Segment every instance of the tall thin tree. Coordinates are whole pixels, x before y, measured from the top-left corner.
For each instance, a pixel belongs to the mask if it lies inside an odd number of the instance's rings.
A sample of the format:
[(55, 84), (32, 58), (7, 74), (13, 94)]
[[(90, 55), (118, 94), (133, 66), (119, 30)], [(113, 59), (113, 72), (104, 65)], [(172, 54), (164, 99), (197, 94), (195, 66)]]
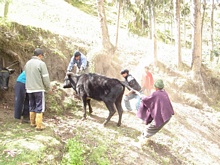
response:
[(7, 19), (9, 9), (9, 5), (11, 1), (12, 0), (5, 0), (4, 9), (4, 19)]
[(214, 52), (213, 54), (214, 50), (214, 36), (213, 38), (214, 34), (214, 15), (215, 5), (214, 0), (212, 0), (211, 15), (211, 34), (210, 36), (211, 38), (210, 37), (211, 41), (210, 45), (211, 43), (210, 57), (210, 61), (213, 61), (213, 56)]
[(149, 37), (151, 40), (153, 38), (152, 29), (153, 26), (152, 25), (153, 21), (151, 21), (152, 19), (152, 11), (151, 7), (152, 9), (151, 4), (150, 2), (148, 5), (148, 12), (149, 10), (148, 15), (149, 29), (149, 34), (150, 32)]
[(199, 80), (201, 77), (201, 64), (202, 50), (202, 46), (201, 25), (201, 0), (193, 0), (192, 6), (193, 8), (193, 32), (192, 49), (192, 64), (193, 78), (197, 80)]
[(203, 11), (202, 20), (201, 29), (202, 34), (203, 32), (203, 28), (205, 16), (207, 3), (206, 4), (206, 0), (203, 0), (203, 5), (202, 3)]
[(156, 67), (158, 63), (157, 54), (157, 41), (156, 26), (156, 19), (155, 4), (155, 0), (151, 0), (152, 17), (152, 33), (153, 39), (154, 53), (154, 64)]
[(117, 24), (116, 35), (116, 39), (115, 46), (117, 49), (118, 41), (119, 28), (120, 20), (120, 16), (121, 10), (122, 0), (119, 0), (118, 4), (118, 8), (117, 15), (118, 16), (117, 19)]
[(178, 68), (180, 68), (182, 63), (181, 52), (181, 39), (180, 24), (180, 0), (175, 0), (174, 3), (174, 8), (175, 14), (174, 12), (175, 28), (177, 33), (175, 33), (175, 47), (177, 59), (177, 64)]
[(101, 28), (102, 34), (102, 44), (104, 49), (108, 51), (114, 52), (114, 47), (110, 41), (110, 37), (109, 36), (107, 24), (105, 10), (104, 4), (104, 0), (97, 0), (98, 14), (100, 21)]

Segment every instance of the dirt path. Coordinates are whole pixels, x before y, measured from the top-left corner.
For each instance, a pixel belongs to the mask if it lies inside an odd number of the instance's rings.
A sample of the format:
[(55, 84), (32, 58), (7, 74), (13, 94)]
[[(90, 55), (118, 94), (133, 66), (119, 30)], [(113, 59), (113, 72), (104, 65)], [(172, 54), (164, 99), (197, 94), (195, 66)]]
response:
[[(138, 164), (142, 165), (153, 164), (170, 164), (177, 165), (175, 164), (217, 165), (220, 161), (220, 146), (219, 142), (220, 136), (220, 123), (219, 121), (220, 113), (213, 112), (211, 109), (200, 110), (187, 106), (175, 103), (173, 103), (175, 114), (167, 125), (159, 133), (152, 137), (149, 144), (139, 149), (137, 135), (138, 137), (145, 126), (136, 116), (135, 113), (125, 112), (123, 113), (122, 127), (115, 127), (119, 116), (115, 113), (109, 124), (104, 128), (102, 124), (108, 114), (107, 110), (102, 108), (94, 108), (94, 112), (86, 121), (82, 121), (81, 118), (83, 114), (81, 108), (75, 111), (71, 111), (62, 116), (50, 116), (50, 114), (46, 114), (45, 123), (47, 126), (47, 130), (41, 134), (42, 138), (39, 138), (37, 144), (46, 144), (41, 140), (47, 138), (51, 141), (56, 141), (56, 147), (52, 145), (50, 147), (59, 148), (63, 148), (63, 144), (67, 143), (67, 140), (76, 136), (80, 136), (80, 140), (86, 146), (105, 145), (108, 149), (109, 159), (111, 160), (111, 164), (123, 164), (127, 165)], [(0, 143), (6, 145), (10, 138), (9, 133), (12, 128), (15, 132), (24, 131), (25, 133), (25, 139), (29, 141), (29, 144), (36, 145), (36, 141), (31, 140), (31, 136), (39, 137), (40, 134), (32, 129), (26, 124), (22, 124), (18, 127), (14, 125), (17, 123), (13, 120), (13, 112), (12, 108), (8, 109), (3, 109), (1, 106), (0, 116), (1, 130)], [(56, 154), (51, 151), (51, 155), (57, 159), (61, 157), (62, 153), (62, 150)], [(19, 138), (13, 140), (15, 144), (17, 140), (20, 145), (24, 146), (24, 139)], [(19, 149), (19, 145), (17, 145), (14, 149)], [(48, 161), (46, 156), (44, 161)]]

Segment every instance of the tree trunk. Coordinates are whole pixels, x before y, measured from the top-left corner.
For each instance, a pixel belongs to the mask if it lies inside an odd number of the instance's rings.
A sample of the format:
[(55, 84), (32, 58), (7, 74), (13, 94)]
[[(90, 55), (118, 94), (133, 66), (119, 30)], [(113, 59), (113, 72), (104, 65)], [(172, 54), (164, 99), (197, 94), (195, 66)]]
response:
[(184, 24), (183, 22), (184, 26), (184, 47), (187, 48), (187, 42), (186, 29), (186, 21), (185, 16), (183, 16), (183, 20)]
[(202, 18), (201, 31), (201, 35), (203, 32), (203, 27), (205, 15), (206, 7), (206, 0), (204, 0), (203, 5), (203, 14)]
[(152, 13), (151, 4), (149, 4), (148, 9), (149, 13), (148, 11), (149, 15), (149, 20), (148, 18), (149, 22), (149, 28), (150, 30), (149, 39), (153, 39), (153, 38), (152, 35), (153, 37), (152, 32), (153, 30), (152, 29), (153, 25), (152, 27), (153, 20), (152, 22)]
[(210, 61), (213, 61), (214, 54), (213, 56), (214, 52), (213, 54), (214, 48), (214, 41), (213, 37), (214, 33), (214, 22), (213, 24), (214, 18), (214, 11), (215, 7), (214, 0), (212, 0), (212, 4), (211, 15), (211, 39), (210, 37), (211, 41), (211, 45), (210, 48), (211, 46), (210, 51)]
[(152, 25), (152, 33), (153, 39), (154, 45), (153, 43), (154, 47), (154, 64), (156, 67), (158, 62), (157, 55), (157, 44), (156, 29), (156, 15), (154, 1), (155, 0), (151, 0), (152, 17), (152, 22), (153, 20)]
[(180, 32), (181, 34), (180, 29), (180, 0), (175, 0), (174, 3), (174, 7), (175, 15), (174, 13), (175, 22), (175, 26), (177, 33), (175, 33), (175, 47), (177, 60), (177, 64), (178, 68), (180, 68), (182, 64), (181, 51), (181, 36)]
[(97, 0), (98, 14), (100, 21), (101, 28), (102, 34), (102, 42), (103, 48), (107, 50), (108, 51), (114, 52), (115, 50), (114, 51), (114, 46), (111, 44), (109, 35), (108, 30), (106, 18), (104, 4), (104, 0)]
[(4, 10), (4, 19), (7, 19), (8, 12), (9, 8), (9, 4), (10, 4), (9, 0), (7, 0), (5, 1)]
[(193, 5), (192, 3), (193, 11), (193, 28), (194, 26), (193, 33), (192, 50), (192, 65), (193, 77), (194, 79), (199, 80), (201, 77), (201, 53), (202, 47), (201, 38), (202, 40), (201, 33), (201, 12), (200, 7), (201, 9), (201, 4), (200, 0), (193, 0)]
[(118, 11), (117, 15), (118, 13), (117, 24), (116, 35), (116, 39), (115, 48), (117, 48), (118, 42), (118, 38), (119, 28), (120, 18), (121, 4), (121, 0), (119, 0), (118, 5)]

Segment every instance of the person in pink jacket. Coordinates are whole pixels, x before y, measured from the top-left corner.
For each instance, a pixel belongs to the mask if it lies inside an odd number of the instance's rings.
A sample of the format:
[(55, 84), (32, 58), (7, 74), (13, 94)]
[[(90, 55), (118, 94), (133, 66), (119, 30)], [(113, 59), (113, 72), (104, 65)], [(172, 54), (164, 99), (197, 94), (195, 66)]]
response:
[(142, 92), (143, 91), (146, 96), (147, 94), (147, 96), (151, 94), (151, 90), (155, 87), (153, 87), (154, 83), (153, 75), (152, 74), (149, 70), (149, 67), (147, 66), (146, 65), (144, 69), (145, 69), (144, 75), (143, 73), (141, 81)]
[(158, 132), (163, 126), (169, 122), (174, 112), (171, 102), (167, 93), (164, 89), (164, 85), (163, 80), (159, 79), (154, 84), (156, 91), (151, 94), (151, 95), (147, 97), (143, 97), (141, 103), (140, 107), (137, 113), (137, 117), (143, 120), (144, 122), (147, 126), (146, 130), (142, 134), (144, 138), (148, 138), (152, 136)]

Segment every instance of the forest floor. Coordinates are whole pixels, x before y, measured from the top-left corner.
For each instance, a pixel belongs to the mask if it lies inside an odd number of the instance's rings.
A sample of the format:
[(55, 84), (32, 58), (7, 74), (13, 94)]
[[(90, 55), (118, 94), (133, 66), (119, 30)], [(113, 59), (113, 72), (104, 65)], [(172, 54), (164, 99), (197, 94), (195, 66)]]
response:
[[(107, 110), (100, 102), (95, 104), (93, 115), (88, 115), (88, 119), (84, 121), (81, 120), (83, 113), (80, 101), (74, 100), (78, 108), (67, 110), (60, 115), (45, 113), (44, 122), (47, 127), (45, 131), (39, 132), (36, 131), (27, 124), (22, 124), (13, 118), (13, 95), (11, 101), (5, 106), (0, 106), (0, 165), (6, 164), (11, 165), (17, 164), (21, 165), (38, 164), (61, 164), (61, 160), (65, 153), (65, 146), (68, 140), (75, 137), (82, 143), (86, 157), (85, 164), (103, 164), (107, 162), (112, 165), (156, 165), (161, 164), (178, 165), (176, 164), (216, 165), (220, 165), (220, 112), (216, 111), (204, 103), (200, 109), (195, 108), (180, 102), (172, 102), (175, 114), (170, 121), (161, 131), (151, 138), (148, 144), (141, 147), (139, 146), (138, 137), (146, 126), (137, 118), (135, 112), (124, 112), (122, 119), (122, 126), (116, 127), (118, 115), (114, 115), (105, 128), (102, 124), (109, 113)], [(44, 0), (46, 1), (34, 0), (31, 2), (23, 0), (16, 0), (10, 7), (9, 19), (24, 25), (30, 25), (42, 28), (63, 35), (75, 38), (75, 41), (87, 45), (93, 46), (100, 43), (100, 30), (98, 19), (83, 12), (69, 5), (61, 0), (57, 0), (55, 4), (53, 0)], [(123, 59), (122, 67), (129, 66), (136, 78), (140, 80), (143, 66), (152, 62), (152, 41), (129, 34), (121, 28), (119, 38), (119, 50), (120, 54), (119, 58)], [(158, 47), (158, 58), (163, 62), (169, 65), (173, 65), (174, 58), (170, 57), (173, 53), (173, 47), (161, 43)], [(109, 31), (112, 42), (114, 39), (115, 26), (109, 26)], [(73, 98), (72, 90), (62, 90), (63, 93), (67, 92), (66, 98)], [(183, 50), (183, 61), (189, 61), (186, 56), (188, 50)], [(154, 73), (155, 78), (165, 75), (156, 71)], [(101, 157), (95, 156), (91, 157), (93, 152), (98, 152)], [(59, 84), (55, 94), (62, 88)], [(171, 79), (166, 74), (165, 79)], [(176, 96), (171, 96), (172, 100)], [(63, 104), (62, 99), (59, 104)]]

